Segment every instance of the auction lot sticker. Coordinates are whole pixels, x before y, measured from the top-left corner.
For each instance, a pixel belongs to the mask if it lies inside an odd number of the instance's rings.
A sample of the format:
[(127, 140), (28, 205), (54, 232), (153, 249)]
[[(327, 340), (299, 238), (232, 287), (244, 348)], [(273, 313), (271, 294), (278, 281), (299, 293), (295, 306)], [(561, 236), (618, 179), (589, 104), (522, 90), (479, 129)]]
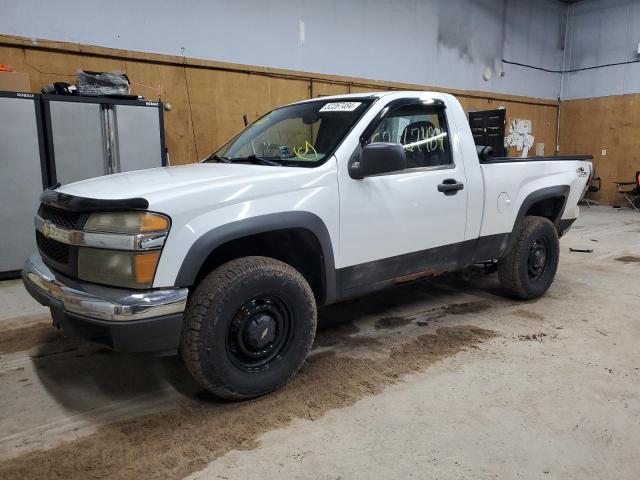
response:
[(331, 102), (333, 103), (328, 103), (319, 110), (321, 112), (336, 112), (343, 111), (348, 112), (353, 111), (358, 108), (361, 104), (361, 102)]

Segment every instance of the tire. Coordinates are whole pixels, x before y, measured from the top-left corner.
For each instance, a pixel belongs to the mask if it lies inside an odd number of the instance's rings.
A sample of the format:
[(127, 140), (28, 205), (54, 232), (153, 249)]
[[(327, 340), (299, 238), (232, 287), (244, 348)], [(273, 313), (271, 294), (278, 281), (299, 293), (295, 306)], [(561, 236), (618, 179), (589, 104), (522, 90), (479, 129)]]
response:
[(498, 261), (498, 275), (501, 286), (509, 296), (517, 299), (526, 300), (540, 297), (548, 290), (554, 279), (557, 270), (559, 259), (559, 241), (556, 229), (552, 222), (546, 218), (535, 216), (526, 216), (515, 234), (515, 238), (510, 251)]
[(188, 370), (205, 389), (219, 397), (229, 400), (242, 400), (257, 397), (273, 391), (287, 383), (303, 364), (313, 343), (317, 321), (317, 314), (314, 296), (309, 284), (299, 272), (287, 264), (271, 258), (254, 256), (236, 259), (217, 268), (202, 280), (188, 300), (181, 341), (181, 353)]

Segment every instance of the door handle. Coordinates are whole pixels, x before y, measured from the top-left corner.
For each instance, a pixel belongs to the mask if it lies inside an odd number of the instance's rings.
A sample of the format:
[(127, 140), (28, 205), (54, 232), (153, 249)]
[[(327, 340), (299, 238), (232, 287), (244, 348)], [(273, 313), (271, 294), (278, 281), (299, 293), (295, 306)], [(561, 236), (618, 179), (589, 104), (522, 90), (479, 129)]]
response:
[(437, 186), (438, 191), (443, 193), (448, 196), (457, 194), (456, 193), (464, 188), (464, 184), (454, 179), (445, 179), (442, 183)]

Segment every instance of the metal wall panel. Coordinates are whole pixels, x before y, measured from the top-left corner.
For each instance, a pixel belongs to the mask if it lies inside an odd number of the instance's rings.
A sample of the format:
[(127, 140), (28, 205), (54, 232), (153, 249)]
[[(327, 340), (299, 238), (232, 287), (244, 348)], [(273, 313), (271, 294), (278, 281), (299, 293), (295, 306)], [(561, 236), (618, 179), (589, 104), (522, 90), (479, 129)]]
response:
[(570, 6), (567, 36), (567, 61), (566, 70), (573, 70), (565, 75), (561, 98), (565, 100), (629, 94), (640, 92), (640, 65), (637, 54), (640, 31), (640, 2), (636, 0), (585, 0)]
[(0, 273), (22, 269), (25, 260), (35, 249), (34, 218), (39, 202), (39, 196), (43, 189), (36, 112), (34, 99), (0, 97)]

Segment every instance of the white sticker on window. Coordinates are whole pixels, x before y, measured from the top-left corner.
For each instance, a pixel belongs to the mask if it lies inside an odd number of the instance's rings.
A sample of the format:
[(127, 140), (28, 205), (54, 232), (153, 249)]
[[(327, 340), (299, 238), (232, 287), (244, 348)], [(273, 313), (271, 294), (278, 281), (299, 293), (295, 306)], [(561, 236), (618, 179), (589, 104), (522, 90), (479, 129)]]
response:
[(411, 118), (399, 117), (398, 120), (397, 138), (394, 141), (397, 143), (402, 143), (402, 134), (407, 126), (411, 123)]
[(349, 112), (353, 111), (358, 108), (361, 104), (361, 102), (331, 102), (333, 103), (328, 103), (319, 110), (321, 112), (328, 112), (330, 111), (335, 112), (342, 111)]

